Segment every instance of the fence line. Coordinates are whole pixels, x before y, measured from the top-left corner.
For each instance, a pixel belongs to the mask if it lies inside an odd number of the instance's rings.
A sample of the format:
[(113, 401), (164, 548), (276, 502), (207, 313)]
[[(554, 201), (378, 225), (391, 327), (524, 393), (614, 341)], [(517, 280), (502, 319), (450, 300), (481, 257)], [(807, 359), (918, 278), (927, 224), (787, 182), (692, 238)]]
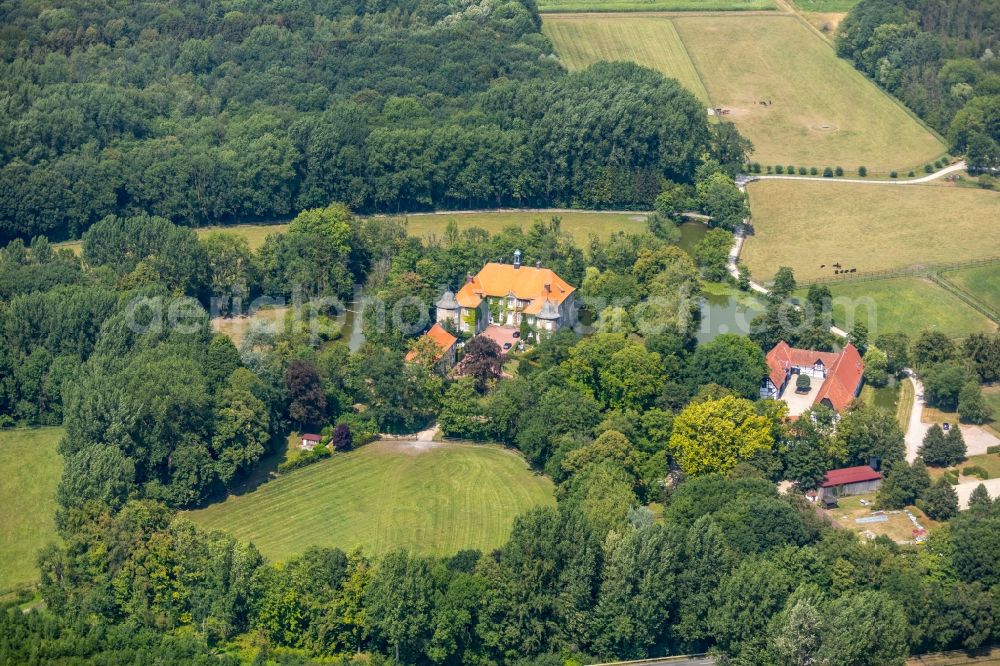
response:
[(981, 303), (973, 296), (967, 293), (962, 289), (945, 278), (937, 274), (932, 274), (927, 277), (929, 279), (973, 308), (994, 322), (1000, 324), (1000, 315), (991, 308)]
[(798, 282), (799, 286), (806, 287), (818, 284), (826, 284), (848, 282), (857, 282), (874, 281), (914, 275), (924, 276), (952, 270), (1000, 263), (1000, 256), (994, 256), (985, 258), (946, 263), (928, 264), (904, 268), (854, 273), (845, 273), (828, 277)]

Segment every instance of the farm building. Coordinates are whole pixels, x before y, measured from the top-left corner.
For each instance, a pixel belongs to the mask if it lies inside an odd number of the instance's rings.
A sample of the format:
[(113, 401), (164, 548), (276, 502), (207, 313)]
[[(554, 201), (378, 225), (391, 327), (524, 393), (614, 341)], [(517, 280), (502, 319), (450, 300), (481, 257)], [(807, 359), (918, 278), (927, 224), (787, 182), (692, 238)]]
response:
[[(786, 342), (782, 341), (769, 351), (766, 358), (770, 374), (761, 381), (760, 398), (782, 399), (789, 403), (791, 416), (796, 416), (813, 404), (824, 404), (838, 412), (846, 408), (859, 393), (862, 385), (864, 366), (861, 356), (856, 347), (849, 343), (838, 353), (791, 348)], [(793, 377), (797, 378), (803, 375), (810, 377), (812, 387), (804, 400), (784, 395)]]
[[(435, 358), (435, 363), (442, 371), (446, 371), (454, 365), (456, 360), (456, 354), (457, 338), (446, 330), (440, 323), (435, 323), (424, 335), (423, 337), (430, 340), (435, 344), (439, 351)], [(404, 359), (408, 362), (414, 362), (418, 354), (417, 349), (410, 350)]]
[(522, 266), (520, 250), (514, 252), (513, 264), (489, 262), (474, 276), (468, 274), (466, 282), (456, 294), (447, 290), (435, 304), (438, 322), (451, 321), (457, 330), (477, 335), (490, 325), (518, 327), (523, 321), (541, 331), (552, 331), (576, 324), (575, 289), (553, 271), (538, 265), (534, 267)]
[(881, 473), (866, 465), (828, 471), (824, 480), (821, 484), (816, 498), (821, 501), (829, 497), (841, 497), (869, 493), (877, 491), (882, 481)]
[(300, 446), (302, 450), (310, 451), (320, 444), (321, 440), (321, 435), (309, 433), (304, 433), (301, 437), (301, 442)]

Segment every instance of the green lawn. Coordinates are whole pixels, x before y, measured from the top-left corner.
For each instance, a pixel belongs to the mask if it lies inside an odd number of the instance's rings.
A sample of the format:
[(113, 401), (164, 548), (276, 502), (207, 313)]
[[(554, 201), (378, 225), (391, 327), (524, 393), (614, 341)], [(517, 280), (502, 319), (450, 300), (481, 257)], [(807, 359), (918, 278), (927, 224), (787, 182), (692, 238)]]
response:
[(544, 16), (543, 30), (557, 47), (561, 59), (569, 70), (579, 70), (599, 61), (629, 60), (659, 71), (665, 75), (676, 79), (707, 104), (708, 94), (671, 20), (667, 18), (624, 14), (567, 14)]
[(774, 8), (774, 0), (542, 0), (538, 3), (540, 12), (645, 12), (658, 11), (671, 12), (694, 11), (728, 11), (769, 10)]
[(794, 4), (803, 11), (808, 12), (841, 13), (850, 11), (860, 0), (793, 0)]
[[(833, 316), (835, 324), (848, 330), (857, 322), (866, 324), (872, 337), (885, 333), (905, 332), (912, 337), (925, 330), (940, 330), (950, 337), (959, 338), (975, 332), (989, 332), (997, 329), (990, 320), (938, 285), (927, 279), (918, 277), (907, 277), (876, 281), (864, 281), (829, 284), (834, 300)], [(805, 290), (798, 294), (804, 299)]]
[(1000, 193), (983, 190), (924, 185), (858, 184), (825, 182), (765, 180), (748, 185), (755, 234), (745, 243), (741, 257), (758, 281), (769, 281), (779, 266), (790, 266), (799, 280), (833, 279), (835, 262), (862, 273), (984, 258), (998, 255), (1000, 240)]
[(204, 528), (226, 530), (241, 539), (253, 541), (266, 556), (282, 561), (312, 545), (348, 549), (360, 545), (373, 554), (401, 547), (428, 554), (446, 554), (462, 548), (490, 549), (503, 545), (516, 515), (537, 505), (554, 505), (553, 488), (549, 478), (533, 473), (519, 455), (497, 446), (450, 443), (409, 443), (379, 442), (281, 476), (244, 495), (229, 497), (226, 501), (186, 514)]
[(55, 495), (62, 469), (62, 460), (56, 449), (63, 432), (59, 427), (0, 431), (0, 469), (4, 472), (0, 488), (0, 593), (25, 584), (30, 584), (37, 579), (36, 557), (39, 549), (56, 538), (54, 520), (56, 506)]
[(731, 110), (725, 119), (732, 120), (756, 147), (751, 159), (761, 163), (811, 167), (840, 166), (850, 170), (864, 164), (871, 173), (914, 168), (943, 155), (947, 147), (899, 105), (845, 61), (838, 58), (830, 44), (814, 33), (794, 15), (685, 16), (672, 19), (714, 106)]
[(1000, 311), (1000, 263), (952, 271), (943, 273), (942, 277), (977, 299), (987, 306), (996, 311)]

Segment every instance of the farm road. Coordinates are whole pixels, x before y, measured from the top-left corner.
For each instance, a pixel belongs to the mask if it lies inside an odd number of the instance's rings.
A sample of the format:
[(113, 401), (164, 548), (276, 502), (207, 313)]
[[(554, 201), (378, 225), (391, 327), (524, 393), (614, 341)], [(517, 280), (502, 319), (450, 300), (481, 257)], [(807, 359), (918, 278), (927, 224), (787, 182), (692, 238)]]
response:
[(910, 185), (926, 183), (952, 173), (965, 170), (966, 166), (965, 160), (954, 164), (922, 177), (907, 179), (881, 180), (860, 179), (828, 178), (816, 176), (770, 175), (751, 176), (752, 180), (793, 180), (819, 182), (888, 185)]

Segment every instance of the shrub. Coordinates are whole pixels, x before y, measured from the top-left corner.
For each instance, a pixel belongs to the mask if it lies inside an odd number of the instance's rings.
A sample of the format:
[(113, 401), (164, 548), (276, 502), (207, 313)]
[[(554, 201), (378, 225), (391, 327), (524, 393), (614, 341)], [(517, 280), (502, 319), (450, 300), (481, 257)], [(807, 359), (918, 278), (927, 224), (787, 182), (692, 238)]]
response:
[(804, 392), (810, 390), (811, 386), (811, 379), (809, 375), (799, 374), (796, 380), (796, 386), (797, 390)]
[(326, 458), (330, 457), (332, 453), (326, 445), (320, 444), (310, 451), (303, 452), (296, 457), (281, 463), (278, 467), (278, 472), (283, 473), (307, 466)]
[(802, 166), (801, 165), (798, 169), (799, 176), (800, 175), (807, 175), (808, 172), (806, 167)]
[(858, 173), (860, 177), (866, 177), (868, 173), (866, 166), (860, 166), (858, 169)]
[(810, 170), (810, 175), (814, 175), (812, 176), (818, 175), (818, 169), (815, 167), (811, 167)]
[(795, 167), (792, 165), (790, 165), (786, 167), (787, 171), (787, 173), (792, 174), (796, 173), (795, 172)]
[(837, 177), (841, 177), (844, 175), (844, 171), (842, 167), (839, 166), (835, 168), (835, 174)]
[(991, 446), (986, 449), (987, 453), (990, 454), (1000, 454), (1000, 445), (994, 445), (996, 446)]
[(378, 439), (379, 433), (377, 424), (373, 418), (364, 418), (361, 414), (349, 413), (341, 416), (337, 421), (337, 425), (345, 425), (349, 428), (352, 438), (352, 443), (353, 447), (358, 447)]
[(911, 170), (911, 171), (908, 172), (907, 177), (912, 178), (916, 176), (915, 172)]
[(341, 451), (346, 451), (351, 449), (353, 445), (353, 439), (350, 427), (345, 423), (339, 423), (333, 430), (330, 442), (334, 449)]
[(781, 165), (776, 165), (775, 168), (775, 172), (780, 175), (784, 173), (784, 167)]
[(825, 167), (823, 173), (823, 177), (828, 178), (832, 178), (833, 176), (833, 170), (829, 167)]
[(959, 481), (959, 475), (957, 471), (953, 470), (949, 470), (944, 473), (942, 478), (946, 479), (950, 484), (954, 485), (958, 485)]
[(768, 174), (772, 174), (772, 170), (773, 170), (772, 166), (768, 165), (766, 167), (766, 173)]
[(987, 480), (990, 478), (987, 470), (978, 465), (971, 465), (962, 469), (962, 474), (966, 476), (974, 476), (982, 480)]
[(895, 179), (896, 177), (897, 179), (898, 175), (897, 171), (891, 171), (890, 173), (890, 177)]
[(930, 164), (925, 164), (924, 168), (924, 172), (928, 174), (929, 174), (933, 173), (934, 169), (934, 167)]
[(940, 159), (934, 163), (934, 166), (938, 168), (938, 169), (943, 168), (944, 164), (944, 160)]
[(760, 174), (761, 172), (761, 164), (758, 162), (753, 162), (751, 165), (751, 171), (756, 174)]

